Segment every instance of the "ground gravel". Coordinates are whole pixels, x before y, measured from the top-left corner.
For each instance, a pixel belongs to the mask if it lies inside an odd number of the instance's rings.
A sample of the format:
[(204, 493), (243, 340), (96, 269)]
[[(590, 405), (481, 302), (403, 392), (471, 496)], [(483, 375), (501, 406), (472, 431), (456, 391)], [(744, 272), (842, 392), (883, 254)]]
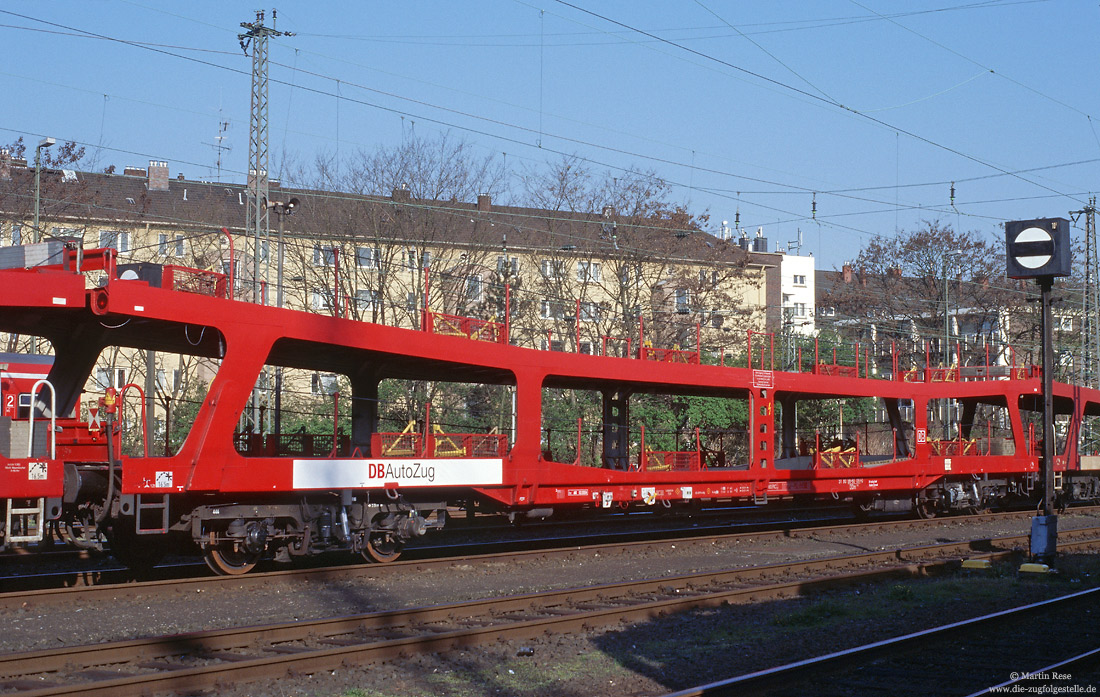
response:
[[(0, 613), (5, 631), (0, 636), (0, 651), (12, 652), (237, 626), (291, 621), (445, 603), (553, 589), (816, 558), (906, 546), (1028, 533), (1027, 519), (992, 522), (945, 519), (926, 528), (856, 533), (824, 532), (810, 536), (745, 538), (712, 544), (666, 542), (653, 547), (598, 554), (580, 551), (568, 557), (530, 557), (522, 562), (461, 562), (441, 570), (419, 570), (399, 577), (388, 575), (351, 580), (274, 585), (262, 591), (227, 586), (215, 592), (190, 592), (167, 598), (121, 598), (98, 601), (82, 607), (26, 607)], [(691, 674), (686, 684), (699, 684), (720, 664), (722, 672), (756, 664), (765, 650), (752, 644), (726, 650), (718, 661), (688, 652), (682, 657), (653, 654), (646, 647), (653, 637), (682, 637), (673, 646), (696, 646), (702, 637), (736, 639), (741, 627), (768, 626), (783, 609), (783, 605), (740, 606), (678, 616), (657, 627), (651, 623), (581, 636), (551, 637), (521, 645), (509, 643), (457, 654), (420, 657), (407, 662), (348, 668), (331, 674), (293, 677), (275, 682), (221, 687), (217, 695), (308, 695), (350, 697), (385, 695), (541, 695), (662, 694), (673, 684), (668, 671)], [(803, 634), (784, 640), (795, 657), (822, 652), (821, 639)], [(1098, 514), (1060, 516), (1060, 530), (1100, 525)], [(864, 641), (872, 629), (914, 624), (916, 618), (899, 617), (850, 634)], [(980, 606), (971, 599), (962, 599), (960, 608)]]

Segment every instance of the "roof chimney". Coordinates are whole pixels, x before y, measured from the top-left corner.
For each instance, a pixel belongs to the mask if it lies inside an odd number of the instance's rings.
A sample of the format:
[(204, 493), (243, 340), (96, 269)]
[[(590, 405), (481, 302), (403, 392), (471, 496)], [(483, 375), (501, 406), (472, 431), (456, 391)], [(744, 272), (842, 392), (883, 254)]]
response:
[(851, 283), (853, 279), (853, 272), (851, 264), (844, 264), (842, 268), (843, 276), (843, 281), (846, 283)]
[(393, 189), (391, 197), (392, 201), (409, 201), (411, 197), (407, 184)]
[(477, 201), (477, 210), (480, 212), (489, 212), (491, 209), (491, 199), (490, 195), (486, 193), (478, 194)]
[(900, 267), (894, 266), (896, 267), (890, 267), (887, 269), (888, 277), (894, 279), (901, 279), (902, 275), (902, 271)]
[(146, 170), (142, 168), (136, 167), (126, 166), (123, 171), (123, 175), (128, 176), (137, 176), (146, 177)]
[(153, 191), (167, 191), (169, 174), (167, 161), (150, 161), (148, 171), (148, 190)]
[(5, 148), (0, 150), (0, 180), (11, 180), (11, 160), (10, 149)]

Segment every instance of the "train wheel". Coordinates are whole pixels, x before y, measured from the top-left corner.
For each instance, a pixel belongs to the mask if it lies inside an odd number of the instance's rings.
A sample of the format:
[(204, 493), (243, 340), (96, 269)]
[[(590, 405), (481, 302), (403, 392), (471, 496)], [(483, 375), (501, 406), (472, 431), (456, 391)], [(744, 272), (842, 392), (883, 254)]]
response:
[(384, 532), (371, 532), (366, 545), (361, 554), (366, 561), (374, 563), (386, 563), (395, 561), (399, 558), (403, 550), (403, 544), (394, 539), (391, 534)]
[(924, 519), (933, 519), (938, 516), (938, 512), (935, 501), (926, 499), (918, 499), (915, 500), (914, 505), (915, 510), (919, 518)]
[(219, 575), (225, 576), (242, 575), (252, 570), (260, 560), (262, 553), (251, 553), (241, 550), (236, 550), (232, 544), (225, 543), (207, 545), (203, 551), (203, 557), (209, 568)]
[(118, 561), (137, 574), (145, 574), (164, 558), (166, 552), (165, 537), (158, 535), (137, 535), (134, 526), (134, 520), (130, 518), (112, 520), (107, 536), (112, 556)]

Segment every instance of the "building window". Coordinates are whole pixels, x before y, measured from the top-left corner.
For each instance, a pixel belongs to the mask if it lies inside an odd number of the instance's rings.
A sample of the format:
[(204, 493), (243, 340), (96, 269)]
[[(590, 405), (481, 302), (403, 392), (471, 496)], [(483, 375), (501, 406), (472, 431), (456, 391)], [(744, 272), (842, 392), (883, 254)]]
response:
[(807, 282), (806, 276), (804, 275), (795, 274), (793, 277), (793, 284), (797, 286), (805, 286)]
[(182, 257), (184, 254), (184, 235), (175, 235), (174, 240), (164, 233), (160, 233), (158, 237), (158, 254), (162, 256), (171, 256)]
[(339, 384), (337, 375), (331, 374), (313, 373), (311, 383), (311, 393), (315, 395), (331, 395), (337, 392), (339, 388)]
[[(119, 254), (124, 254), (130, 251), (130, 241), (129, 232), (123, 231), (101, 230), (99, 234), (99, 248), (114, 248)], [(54, 228), (55, 233), (62, 229), (58, 228)]]
[(912, 422), (914, 416), (914, 408), (912, 400), (903, 400), (898, 400), (899, 414), (902, 421)]
[(547, 300), (542, 300), (540, 308), (540, 317), (543, 319), (553, 319), (557, 320), (564, 319), (566, 313), (565, 308), (565, 304), (560, 302), (554, 302)]
[(481, 301), (482, 293), (482, 280), (480, 276), (468, 276), (466, 279), (466, 300), (470, 303), (477, 303)]
[(691, 308), (690, 307), (691, 299), (689, 289), (683, 288), (675, 290), (675, 300), (676, 312), (682, 314), (686, 314), (690, 312)]
[(817, 310), (817, 315), (825, 317), (831, 317), (835, 316), (835, 307), (818, 307)]
[(579, 353), (591, 355), (593, 353), (592, 349), (592, 345), (590, 341), (585, 340), (580, 342), (579, 347)]
[(407, 294), (406, 301), (406, 310), (410, 312), (414, 312), (419, 309), (419, 301), (417, 293), (411, 292)]
[(543, 259), (540, 266), (543, 277), (549, 280), (559, 280), (565, 277), (565, 263), (563, 260), (549, 259)]
[(258, 251), (258, 256), (261, 261), (266, 261), (269, 257), (269, 252), (270, 248), (268, 240), (261, 240), (260, 245)]
[(718, 271), (711, 269), (699, 269), (699, 283), (704, 287), (717, 285), (718, 279)]
[(335, 247), (328, 246), (324, 247), (320, 245), (314, 245), (313, 252), (313, 266), (334, 266), (336, 261), (337, 252)]
[(795, 314), (797, 316), (802, 317), (806, 316), (806, 304), (800, 302), (794, 304)]
[(372, 271), (380, 269), (381, 261), (380, 249), (375, 247), (356, 247), (356, 263), (359, 268)]
[(316, 311), (330, 311), (334, 308), (333, 299), (333, 290), (326, 288), (314, 287), (311, 292), (311, 308)]
[(558, 352), (564, 351), (564, 344), (562, 340), (552, 340), (548, 341), (545, 337), (540, 340), (540, 349), (543, 350), (560, 351)]
[(418, 269), (418, 254), (416, 248), (410, 248), (406, 250), (406, 265), (408, 269), (413, 270)]
[(624, 287), (629, 286), (634, 283), (640, 282), (642, 277), (641, 266), (636, 264), (624, 264), (619, 271), (619, 279), (620, 285)]
[(168, 382), (166, 371), (159, 367), (156, 372), (156, 387), (161, 393), (172, 394), (179, 391), (181, 384), (181, 371), (177, 369), (172, 370), (172, 383)]
[(11, 242), (12, 246), (18, 246), (22, 244), (22, 226), (17, 224), (12, 224), (11, 229)]
[(1072, 316), (1062, 316), (1058, 318), (1059, 322), (1058, 329), (1064, 331), (1071, 331), (1073, 327), (1073, 320)]
[(98, 368), (96, 371), (96, 379), (97, 387), (104, 390), (109, 387), (120, 389), (127, 384), (126, 377), (126, 370), (122, 368)]
[(594, 302), (582, 302), (580, 306), (580, 317), (581, 321), (592, 322), (600, 320), (601, 314), (601, 309), (598, 303)]
[(601, 279), (601, 271), (600, 264), (596, 262), (580, 261), (577, 265), (577, 278), (578, 282), (593, 282), (598, 283)]
[(503, 256), (497, 256), (497, 274), (514, 276), (518, 275), (518, 258), (514, 257), (510, 258)]
[(371, 289), (360, 289), (356, 291), (356, 307), (361, 312), (375, 311), (381, 308), (381, 296), (379, 291)]

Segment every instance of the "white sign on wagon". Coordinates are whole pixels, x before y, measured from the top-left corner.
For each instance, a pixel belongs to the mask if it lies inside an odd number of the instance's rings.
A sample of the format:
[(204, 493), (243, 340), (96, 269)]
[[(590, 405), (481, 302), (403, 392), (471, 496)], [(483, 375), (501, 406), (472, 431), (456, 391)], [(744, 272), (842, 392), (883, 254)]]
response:
[(472, 486), (499, 485), (503, 483), (503, 459), (462, 459), (299, 459), (293, 460), (293, 489), (341, 489), (425, 486)]

